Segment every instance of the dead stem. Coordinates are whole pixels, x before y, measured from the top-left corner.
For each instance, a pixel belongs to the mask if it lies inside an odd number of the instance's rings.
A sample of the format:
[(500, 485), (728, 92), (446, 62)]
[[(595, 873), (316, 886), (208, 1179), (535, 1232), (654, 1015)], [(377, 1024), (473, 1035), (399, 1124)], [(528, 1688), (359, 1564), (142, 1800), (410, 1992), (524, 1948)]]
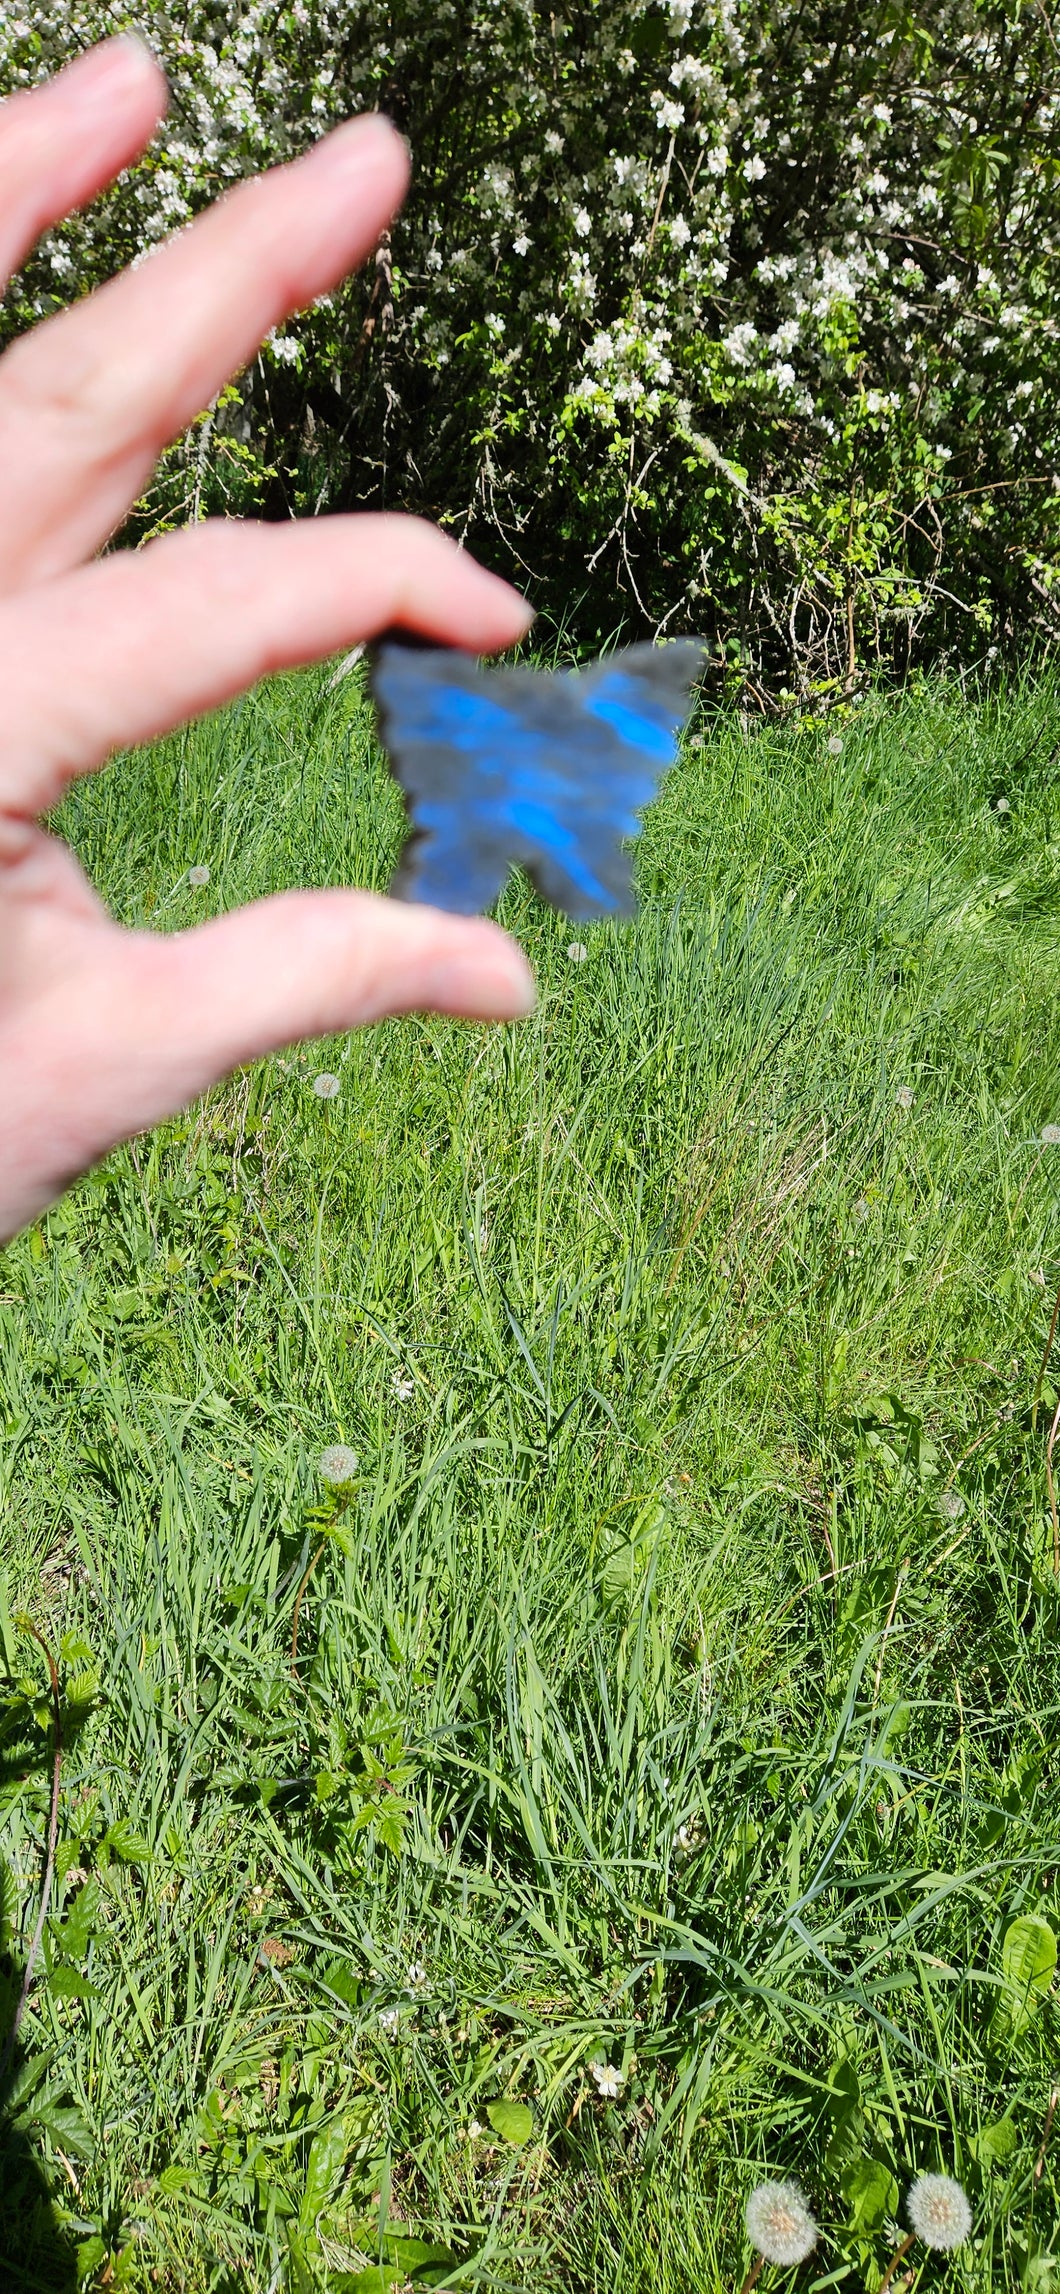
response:
[(293, 1609), (290, 1658), (290, 1668), (295, 1680), (299, 1679), (297, 1664), (297, 1642), (300, 1610), (304, 1594), (326, 1544), (326, 1537), (321, 1537), (299, 1583)]
[(1047, 1488), (1053, 1536), (1053, 1562), (1054, 1576), (1060, 1579), (1060, 1529), (1053, 1471), (1053, 1451), (1060, 1420), (1060, 1401), (1053, 1418), (1046, 1448), (1046, 1468)]
[(1047, 1340), (1036, 1384), (1032, 1412), (1032, 1432), (1036, 1431), (1038, 1411), (1046, 1373), (1055, 1337), (1060, 1310), (1060, 1288), (1058, 1288)]
[(915, 2232), (910, 2232), (898, 2246), (887, 2267), (877, 2290), (877, 2294), (887, 2294), (899, 2265), (911, 2248), (915, 2239)]

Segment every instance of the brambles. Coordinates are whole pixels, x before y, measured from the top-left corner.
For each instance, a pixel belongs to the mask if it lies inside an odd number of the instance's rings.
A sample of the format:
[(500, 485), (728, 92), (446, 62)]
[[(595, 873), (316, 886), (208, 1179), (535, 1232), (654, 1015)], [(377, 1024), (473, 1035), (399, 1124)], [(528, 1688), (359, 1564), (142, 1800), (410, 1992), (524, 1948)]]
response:
[[(835, 690), (876, 664), (899, 672), (946, 649), (970, 660), (1057, 630), (1058, 321), (1060, 317), (1060, 55), (1044, 11), (866, 0), (853, 21), (837, 2), (626, 0), (620, 8), (498, 9), (481, 0), (331, 0), (282, 12), (254, 0), (227, 19), (202, 0), (149, 20), (175, 92), (171, 118), (143, 164), (96, 209), (53, 232), (21, 276), (8, 324), (23, 325), (183, 223), (235, 178), (290, 156), (348, 112), (381, 105), (411, 139), (415, 169), (409, 205), (363, 278), (287, 324), (168, 460), (133, 522), (138, 534), (201, 512), (385, 505), (427, 510), (519, 579), (582, 639), (655, 623), (712, 631), (745, 676)], [(114, 27), (102, 0), (47, 0), (31, 16), (2, 0), (0, 93)]]

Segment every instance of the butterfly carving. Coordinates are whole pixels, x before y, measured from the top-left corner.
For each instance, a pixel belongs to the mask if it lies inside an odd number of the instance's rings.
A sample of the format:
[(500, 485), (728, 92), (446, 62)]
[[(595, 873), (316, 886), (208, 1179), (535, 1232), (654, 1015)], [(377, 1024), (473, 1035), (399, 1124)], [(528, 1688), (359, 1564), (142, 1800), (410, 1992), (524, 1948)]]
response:
[(496, 900), (513, 865), (523, 867), (547, 903), (576, 920), (630, 915), (634, 907), (629, 841), (640, 832), (639, 812), (655, 795), (660, 779), (673, 762), (708, 648), (698, 638), (632, 645), (579, 670), (548, 672), (520, 666), (487, 668), (467, 653), (410, 641), (398, 632), (378, 642), (370, 678), (384, 745), (404, 798), (411, 828), (391, 890), (394, 896), (463, 914), (477, 914)]

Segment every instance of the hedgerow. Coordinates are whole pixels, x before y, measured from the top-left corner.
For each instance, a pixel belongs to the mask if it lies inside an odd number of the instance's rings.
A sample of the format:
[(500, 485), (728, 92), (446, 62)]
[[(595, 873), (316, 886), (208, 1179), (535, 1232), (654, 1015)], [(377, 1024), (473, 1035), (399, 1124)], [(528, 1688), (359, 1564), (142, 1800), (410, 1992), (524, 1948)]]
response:
[[(1057, 337), (1060, 314), (1060, 48), (1045, 5), (977, 0), (623, 0), (550, 9), (515, 0), (256, 0), (241, 7), (193, 1), (139, 13), (174, 89), (170, 117), (145, 160), (90, 212), (51, 234), (16, 283), (5, 324), (20, 328), (151, 246), (243, 175), (294, 154), (349, 111), (383, 105), (410, 138), (415, 178), (405, 211), (360, 278), (287, 325), (167, 461), (132, 525), (134, 537), (218, 509), (277, 516), (362, 503), (425, 511), (483, 553), (586, 640), (625, 627), (708, 629), (747, 682), (829, 688), (878, 663), (902, 672), (913, 659), (974, 658), (1055, 635), (1060, 617)], [(0, 0), (0, 86), (30, 83), (118, 21), (101, 0), (46, 0), (30, 14)]]

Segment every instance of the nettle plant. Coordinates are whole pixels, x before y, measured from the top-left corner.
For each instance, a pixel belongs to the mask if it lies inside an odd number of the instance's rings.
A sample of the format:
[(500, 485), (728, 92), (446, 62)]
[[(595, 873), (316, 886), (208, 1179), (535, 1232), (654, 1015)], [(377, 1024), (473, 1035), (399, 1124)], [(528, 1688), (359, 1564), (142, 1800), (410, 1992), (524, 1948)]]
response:
[[(555, 13), (522, 0), (262, 0), (189, 3), (139, 12), (174, 88), (170, 118), (145, 161), (89, 214), (52, 233), (15, 286), (6, 325), (22, 327), (180, 225), (235, 178), (293, 154), (350, 110), (383, 105), (411, 139), (415, 175), (407, 208), (363, 277), (287, 326), (166, 463), (131, 532), (231, 508), (277, 516), (359, 503), (414, 508), (436, 518), (517, 579), (580, 639), (636, 628), (712, 631), (745, 682), (828, 691), (870, 668), (1054, 637), (1060, 624), (1057, 336), (1060, 313), (1060, 47), (1045, 7), (1020, 0), (841, 0), (590, 0)], [(0, 1), (0, 86), (27, 84), (119, 21), (99, 0)]]

